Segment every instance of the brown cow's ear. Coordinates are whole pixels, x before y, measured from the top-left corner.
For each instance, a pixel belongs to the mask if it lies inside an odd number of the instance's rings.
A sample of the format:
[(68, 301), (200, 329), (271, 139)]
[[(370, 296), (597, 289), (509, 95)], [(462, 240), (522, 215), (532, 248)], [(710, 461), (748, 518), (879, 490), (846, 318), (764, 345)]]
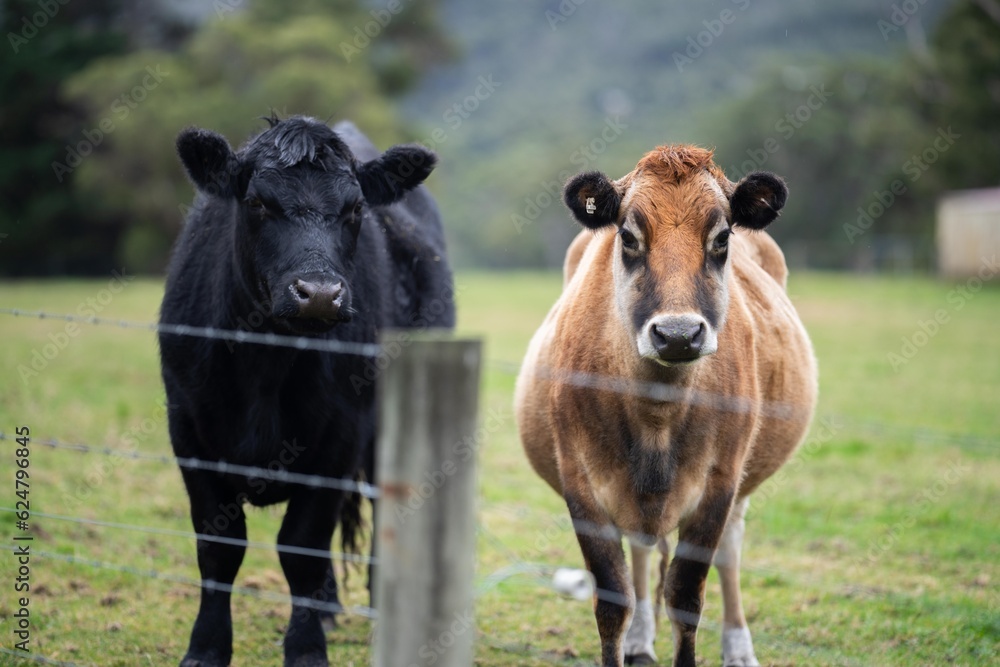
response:
[(756, 230), (764, 229), (778, 216), (786, 201), (788, 192), (786, 184), (780, 177), (770, 172), (758, 171), (747, 175), (737, 184), (730, 201), (733, 224)]
[(621, 202), (621, 196), (615, 186), (605, 174), (594, 171), (578, 174), (568, 182), (564, 190), (564, 200), (576, 219), (584, 226), (593, 229), (597, 229), (616, 223)]

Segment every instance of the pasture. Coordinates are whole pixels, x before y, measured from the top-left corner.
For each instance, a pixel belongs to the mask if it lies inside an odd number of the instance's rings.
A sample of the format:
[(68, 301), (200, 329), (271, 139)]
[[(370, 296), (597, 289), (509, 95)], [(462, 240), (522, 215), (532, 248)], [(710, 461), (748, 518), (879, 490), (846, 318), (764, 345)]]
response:
[[(769, 665), (985, 665), (1000, 662), (1000, 311), (1000, 289), (917, 278), (792, 273), (789, 290), (813, 339), (820, 365), (820, 402), (811, 437), (781, 478), (765, 485), (751, 502), (744, 556), (744, 600), (759, 659)], [(477, 583), (476, 628), (478, 666), (593, 664), (600, 648), (590, 603), (562, 597), (548, 586), (554, 567), (583, 567), (561, 500), (530, 470), (518, 442), (511, 404), (516, 369), (530, 336), (559, 292), (561, 278), (555, 273), (458, 274), (459, 332), (484, 336), (487, 360), (480, 411)], [(197, 604), (198, 589), (178, 579), (197, 579), (194, 541), (188, 536), (34, 516), (32, 550), (118, 566), (112, 569), (35, 554), (31, 562), (32, 652), (81, 665), (173, 665), (182, 657)], [(170, 456), (154, 333), (80, 324), (71, 333), (66, 322), (0, 316), (0, 432), (28, 425), (35, 440), (53, 439)], [(36, 513), (189, 534), (188, 503), (175, 465), (35, 446), (30, 449), (31, 509)], [(280, 664), (280, 640), (288, 615), (285, 581), (273, 550), (250, 548), (236, 583), (262, 596), (234, 595), (234, 665)], [(108, 281), (11, 282), (0, 285), (0, 306), (71, 313), (99, 307), (101, 317), (154, 322), (163, 290), (160, 280), (134, 279), (102, 300)], [(361, 617), (341, 617), (341, 626), (329, 635), (331, 665), (368, 665), (371, 622)], [(718, 665), (720, 598), (714, 570), (710, 576), (699, 642), (700, 664)], [(2, 647), (12, 646), (14, 556), (0, 551)], [(283, 507), (249, 511), (249, 540), (273, 544)], [(14, 442), (2, 441), (1, 507), (14, 505)], [(351, 568), (344, 603), (367, 605), (364, 571)], [(13, 514), (1, 512), (0, 533), (6, 550), (17, 532)], [(670, 652), (669, 625), (663, 622), (655, 645), (662, 661)]]

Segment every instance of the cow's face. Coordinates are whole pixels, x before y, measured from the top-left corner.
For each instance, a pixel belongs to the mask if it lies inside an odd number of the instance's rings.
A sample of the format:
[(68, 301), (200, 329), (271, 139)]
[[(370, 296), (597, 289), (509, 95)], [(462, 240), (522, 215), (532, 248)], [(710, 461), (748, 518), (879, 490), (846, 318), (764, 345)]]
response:
[(584, 226), (594, 229), (615, 225), (619, 229), (613, 244), (612, 270), (617, 314), (635, 342), (636, 353), (645, 360), (665, 366), (685, 364), (716, 352), (728, 305), (729, 241), (733, 226), (762, 230), (777, 216), (788, 194), (782, 179), (767, 172), (754, 172), (734, 185), (712, 161), (711, 151), (689, 146), (663, 146), (644, 156), (634, 171), (615, 183), (597, 171), (577, 175), (567, 185), (563, 197), (575, 216)]
[(370, 207), (391, 204), (424, 180), (434, 167), (435, 154), (416, 146), (396, 146), (374, 161), (359, 164), (347, 146), (327, 125), (311, 119), (296, 117), (285, 120), (271, 119), (271, 127), (248, 142), (237, 154), (220, 135), (202, 130), (190, 129), (178, 136), (178, 152), (191, 178), (202, 192), (231, 200), (237, 211), (235, 250), (241, 276), (268, 319), (277, 329), (306, 334), (326, 332), (339, 322), (348, 321), (362, 304), (356, 304), (351, 284), (355, 282), (355, 257), (362, 226), (372, 224)]

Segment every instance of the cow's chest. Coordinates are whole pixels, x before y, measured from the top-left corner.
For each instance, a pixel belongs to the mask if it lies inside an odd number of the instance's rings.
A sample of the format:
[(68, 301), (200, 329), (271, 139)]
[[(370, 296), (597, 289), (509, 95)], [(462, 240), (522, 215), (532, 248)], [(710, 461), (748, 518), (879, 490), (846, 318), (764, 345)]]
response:
[(656, 536), (661, 536), (671, 531), (698, 506), (704, 490), (710, 459), (700, 453), (708, 450), (698, 440), (676, 429), (659, 428), (654, 430), (621, 427), (617, 429), (617, 454), (611, 466), (606, 456), (588, 466), (588, 475), (594, 499), (621, 531)]
[(215, 397), (203, 410), (203, 421), (213, 424), (211, 442), (205, 443), (228, 460), (245, 465), (296, 469), (311, 465), (322, 452), (338, 451), (350, 457), (344, 447), (359, 445), (362, 422), (369, 418), (364, 396), (347, 395), (337, 374), (314, 361), (310, 363), (296, 363), (289, 368), (272, 371), (262, 364), (254, 374), (249, 367), (234, 375), (238, 378), (231, 390)]

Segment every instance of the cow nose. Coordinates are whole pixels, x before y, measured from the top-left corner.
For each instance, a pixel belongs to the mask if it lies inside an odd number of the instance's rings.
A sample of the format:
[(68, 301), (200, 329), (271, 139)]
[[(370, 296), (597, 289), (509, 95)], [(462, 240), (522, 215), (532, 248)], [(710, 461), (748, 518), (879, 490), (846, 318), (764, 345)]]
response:
[(659, 357), (666, 361), (690, 360), (699, 357), (705, 340), (707, 328), (704, 321), (699, 318), (695, 319), (690, 317), (663, 318), (652, 324), (650, 331), (650, 338)]
[(339, 282), (317, 282), (298, 279), (289, 287), (293, 298), (298, 307), (298, 317), (329, 320), (338, 318), (343, 301), (343, 284)]

